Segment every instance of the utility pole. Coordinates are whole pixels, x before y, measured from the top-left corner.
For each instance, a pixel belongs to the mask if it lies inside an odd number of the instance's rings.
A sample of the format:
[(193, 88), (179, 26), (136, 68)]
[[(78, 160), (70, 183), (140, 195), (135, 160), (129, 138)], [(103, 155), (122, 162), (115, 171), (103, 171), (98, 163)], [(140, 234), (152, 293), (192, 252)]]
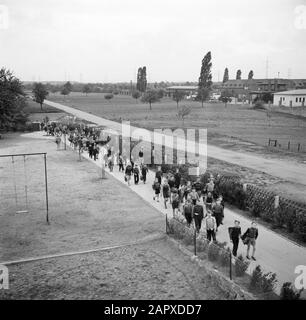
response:
[(269, 61), (267, 56), (266, 63), (266, 79), (268, 79), (269, 73)]
[(288, 72), (288, 79), (292, 78), (291, 77), (291, 69), (289, 67)]

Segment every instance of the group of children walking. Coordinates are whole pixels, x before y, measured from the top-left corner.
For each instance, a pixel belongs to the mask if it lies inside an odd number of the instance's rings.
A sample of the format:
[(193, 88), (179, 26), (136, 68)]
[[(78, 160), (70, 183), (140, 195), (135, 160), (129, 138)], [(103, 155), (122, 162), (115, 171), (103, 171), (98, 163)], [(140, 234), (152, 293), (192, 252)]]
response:
[[(161, 199), (166, 210), (169, 203), (172, 207), (174, 217), (179, 213), (185, 217), (188, 227), (190, 227), (193, 221), (197, 234), (201, 229), (205, 229), (207, 241), (216, 241), (216, 235), (220, 226), (223, 224), (224, 214), (224, 201), (222, 195), (218, 193), (215, 187), (214, 178), (211, 176), (208, 182), (204, 185), (199, 178), (195, 183), (182, 179), (178, 168), (174, 174), (170, 172), (163, 174), (160, 167), (159, 167), (155, 174), (155, 180), (152, 186), (154, 191), (153, 200), (159, 202)], [(257, 223), (253, 221), (250, 227), (242, 235), (239, 221), (235, 219), (234, 226), (229, 228), (229, 237), (233, 245), (232, 252), (236, 257), (240, 240), (247, 246), (247, 259), (255, 259), (256, 242), (258, 235)], [(252, 246), (252, 254), (250, 258), (250, 250)]]
[[(219, 226), (223, 224), (224, 214), (224, 203), (222, 195), (217, 192), (214, 181), (214, 177), (210, 176), (209, 181), (205, 184), (199, 179), (193, 183), (182, 178), (181, 174), (178, 168), (174, 174), (171, 172), (163, 173), (160, 166), (159, 166), (155, 174), (155, 179), (152, 187), (154, 191), (153, 200), (158, 202), (161, 200), (165, 209), (172, 206), (173, 218), (180, 213), (185, 217), (188, 227), (190, 227), (193, 221), (197, 233), (204, 227), (208, 241), (216, 241), (216, 236)], [(144, 161), (144, 153), (143, 148), (140, 149), (137, 160), (135, 162), (132, 157), (128, 160), (125, 155), (120, 153), (114, 154), (113, 149), (108, 144), (110, 137), (108, 136), (106, 141), (102, 141), (106, 151), (103, 156), (105, 163), (112, 173), (115, 163), (119, 168), (119, 172), (123, 172), (125, 181), (130, 185), (133, 176), (135, 185), (139, 184), (140, 179), (145, 184), (147, 180), (148, 168)], [(79, 130), (69, 130), (65, 127), (53, 125), (45, 125), (44, 130), (58, 136), (64, 133), (68, 135), (68, 139), (75, 149), (78, 145), (81, 152), (88, 151), (90, 158), (97, 160), (99, 156), (100, 152), (98, 137), (99, 133), (94, 130), (85, 129)], [(247, 258), (255, 260), (256, 241), (258, 236), (258, 229), (254, 221), (242, 236), (239, 220), (235, 220), (234, 225), (228, 229), (230, 240), (233, 245), (232, 253), (236, 257), (240, 240), (247, 246)], [(250, 250), (252, 246), (252, 254), (250, 258)]]
[(180, 212), (185, 217), (188, 227), (194, 221), (195, 226), (197, 233), (199, 233), (203, 222), (206, 230), (207, 238), (209, 241), (216, 240), (216, 233), (224, 218), (224, 202), (222, 196), (215, 191), (214, 177), (210, 177), (209, 181), (205, 186), (200, 179), (193, 183), (182, 178), (178, 168), (174, 174), (168, 172), (165, 176), (159, 167), (156, 173), (153, 186), (154, 194), (153, 199), (157, 201), (163, 199), (165, 209), (167, 209), (168, 202), (172, 207), (174, 217)]

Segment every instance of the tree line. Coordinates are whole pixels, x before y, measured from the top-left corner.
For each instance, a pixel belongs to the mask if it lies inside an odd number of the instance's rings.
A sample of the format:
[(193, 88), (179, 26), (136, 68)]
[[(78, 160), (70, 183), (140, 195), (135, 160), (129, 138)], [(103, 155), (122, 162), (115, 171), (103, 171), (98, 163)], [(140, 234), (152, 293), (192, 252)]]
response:
[[(229, 79), (229, 72), (228, 68), (225, 68), (223, 77), (223, 81), (222, 82), (224, 83), (228, 81)], [(242, 78), (242, 72), (239, 68), (236, 73), (236, 80), (241, 80)], [(254, 75), (254, 74), (253, 70), (250, 70), (248, 74), (248, 80), (249, 80), (253, 79)]]

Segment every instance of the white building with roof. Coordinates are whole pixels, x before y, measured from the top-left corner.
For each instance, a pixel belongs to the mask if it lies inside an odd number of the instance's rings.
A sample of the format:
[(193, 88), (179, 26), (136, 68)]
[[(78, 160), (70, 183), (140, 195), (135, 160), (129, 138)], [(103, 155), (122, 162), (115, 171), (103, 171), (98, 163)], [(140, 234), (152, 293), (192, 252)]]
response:
[(168, 96), (172, 96), (174, 92), (179, 91), (177, 92), (182, 92), (186, 93), (186, 96), (191, 96), (196, 94), (198, 89), (198, 86), (186, 86), (180, 85), (182, 86), (171, 86), (166, 88), (166, 91)]
[(302, 107), (306, 106), (306, 89), (296, 89), (298, 90), (293, 90), (285, 91), (274, 93), (273, 104), (273, 105), (277, 106), (296, 107)]

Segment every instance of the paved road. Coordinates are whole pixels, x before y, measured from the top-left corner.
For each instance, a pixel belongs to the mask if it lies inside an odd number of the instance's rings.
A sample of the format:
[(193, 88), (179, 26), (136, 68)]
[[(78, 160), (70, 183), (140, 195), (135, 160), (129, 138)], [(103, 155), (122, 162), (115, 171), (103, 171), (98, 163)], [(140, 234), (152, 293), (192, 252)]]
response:
[[(294, 282), (295, 277), (294, 270), (297, 265), (306, 265), (306, 248), (298, 245), (284, 237), (260, 225), (259, 228), (259, 237), (257, 243), (257, 251), (256, 255), (257, 261), (251, 263), (249, 270), (250, 273), (257, 264), (261, 265), (266, 272), (271, 271), (276, 272), (280, 285), (287, 281)], [(169, 207), (166, 211), (161, 202), (158, 203), (153, 200), (153, 193), (152, 186), (154, 178), (154, 173), (150, 171), (148, 175), (148, 180), (146, 184), (141, 183), (138, 185), (131, 184), (130, 188), (142, 198), (156, 209), (163, 214), (172, 215), (172, 211)], [(229, 240), (227, 231), (229, 226), (232, 226), (234, 220), (237, 219), (241, 222), (242, 231), (244, 231), (250, 226), (251, 220), (240, 215), (234, 211), (225, 208), (225, 213), (224, 224), (217, 233), (217, 241), (228, 242)], [(124, 174), (118, 171), (118, 167), (115, 166), (114, 171), (109, 174), (124, 184)], [(101, 161), (96, 161), (96, 162), (89, 158), (87, 153), (83, 153), (82, 157), (90, 161), (96, 165), (102, 167)], [(242, 253), (244, 256), (246, 252), (246, 247), (241, 243), (237, 254)], [(42, 138), (44, 133), (38, 132), (27, 134), (33, 137)]]
[[(293, 160), (289, 161), (274, 159), (268, 159), (248, 153), (242, 153), (221, 148), (216, 146), (208, 145), (207, 149), (203, 150), (203, 155), (207, 155), (210, 157), (245, 167), (264, 172), (273, 176), (292, 182), (306, 185), (306, 165), (297, 162)], [(83, 111), (57, 103), (51, 101), (45, 100), (45, 104), (60, 109), (77, 117), (115, 130), (120, 133), (122, 128), (120, 123), (105, 119)], [(187, 151), (190, 150), (192, 153), (192, 144), (187, 144)], [(182, 144), (178, 144), (176, 148), (184, 150), (184, 146)], [(131, 126), (131, 131), (139, 129)], [(144, 136), (142, 140), (146, 140)], [(188, 149), (189, 145), (190, 149)]]

